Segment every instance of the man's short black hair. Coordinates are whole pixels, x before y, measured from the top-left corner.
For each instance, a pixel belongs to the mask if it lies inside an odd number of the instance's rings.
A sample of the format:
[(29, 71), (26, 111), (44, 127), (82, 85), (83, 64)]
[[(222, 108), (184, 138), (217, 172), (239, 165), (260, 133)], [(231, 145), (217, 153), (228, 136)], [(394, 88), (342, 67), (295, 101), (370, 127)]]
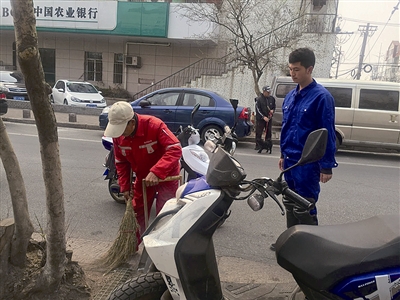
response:
[(313, 51), (311, 49), (307, 48), (299, 48), (290, 53), (289, 58), (289, 63), (293, 64), (294, 63), (300, 62), (300, 64), (306, 68), (313, 66), (314, 68), (315, 62), (315, 55)]

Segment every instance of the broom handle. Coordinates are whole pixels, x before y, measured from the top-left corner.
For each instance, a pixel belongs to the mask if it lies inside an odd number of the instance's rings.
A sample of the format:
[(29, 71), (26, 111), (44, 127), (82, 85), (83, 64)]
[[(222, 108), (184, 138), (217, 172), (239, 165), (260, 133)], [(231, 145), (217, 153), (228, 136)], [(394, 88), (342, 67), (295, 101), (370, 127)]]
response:
[[(148, 226), (148, 218), (149, 220), (148, 211), (147, 192), (145, 179), (142, 179), (142, 185), (143, 197), (144, 207), (145, 225), (146, 230)], [(181, 185), (182, 183), (182, 175), (178, 175), (176, 176), (169, 176), (162, 180), (159, 180), (159, 182), (163, 182), (179, 180)]]

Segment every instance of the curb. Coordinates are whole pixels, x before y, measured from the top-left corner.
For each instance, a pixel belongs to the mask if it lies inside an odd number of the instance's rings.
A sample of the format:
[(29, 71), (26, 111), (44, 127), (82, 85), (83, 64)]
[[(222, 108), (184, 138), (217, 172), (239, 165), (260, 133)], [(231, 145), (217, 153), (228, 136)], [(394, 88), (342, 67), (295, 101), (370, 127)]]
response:
[[(101, 130), (101, 129), (98, 125), (94, 125), (78, 123), (71, 123), (57, 122), (57, 126), (60, 127), (66, 127), (82, 129), (97, 130)], [(3, 121), (18, 123), (29, 124), (36, 124), (36, 121), (31, 119), (22, 119), (12, 118), (2, 117)]]

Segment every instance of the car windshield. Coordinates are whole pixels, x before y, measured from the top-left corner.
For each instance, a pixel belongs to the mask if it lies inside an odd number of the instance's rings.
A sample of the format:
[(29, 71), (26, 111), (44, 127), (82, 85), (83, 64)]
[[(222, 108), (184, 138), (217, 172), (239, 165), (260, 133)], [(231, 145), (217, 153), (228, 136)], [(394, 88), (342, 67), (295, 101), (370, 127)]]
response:
[(23, 77), (21, 73), (15, 72), (0, 72), (0, 81), (3, 82), (18, 83), (23, 82)]
[(67, 85), (68, 89), (72, 92), (83, 93), (98, 93), (98, 92), (93, 85), (89, 84), (81, 83), (67, 83)]

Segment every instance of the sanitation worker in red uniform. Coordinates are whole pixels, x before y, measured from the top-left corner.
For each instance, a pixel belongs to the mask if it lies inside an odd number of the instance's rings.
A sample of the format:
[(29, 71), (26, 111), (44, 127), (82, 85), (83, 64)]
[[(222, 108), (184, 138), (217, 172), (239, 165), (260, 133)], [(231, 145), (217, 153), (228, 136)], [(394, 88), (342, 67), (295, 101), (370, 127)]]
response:
[(165, 123), (156, 117), (145, 115), (140, 115), (134, 112), (130, 104), (124, 101), (120, 101), (113, 104), (110, 109), (108, 115), (109, 122), (103, 135), (113, 138), (116, 168), (120, 187), (122, 193), (127, 201), (131, 196), (131, 187), (130, 178), (131, 168), (136, 174), (136, 179), (133, 189), (134, 193), (133, 202), (133, 207), (135, 211), (140, 228), (140, 235), (145, 231), (145, 221), (143, 197), (142, 184), (142, 179), (145, 179), (147, 188), (148, 214), (150, 216), (150, 209), (156, 195), (156, 213), (158, 214), (166, 201), (174, 197), (177, 189), (179, 185), (179, 181), (158, 182), (169, 176), (175, 176), (180, 174), (180, 158), (182, 154), (181, 146), (178, 140), (175, 136), (168, 128)]

